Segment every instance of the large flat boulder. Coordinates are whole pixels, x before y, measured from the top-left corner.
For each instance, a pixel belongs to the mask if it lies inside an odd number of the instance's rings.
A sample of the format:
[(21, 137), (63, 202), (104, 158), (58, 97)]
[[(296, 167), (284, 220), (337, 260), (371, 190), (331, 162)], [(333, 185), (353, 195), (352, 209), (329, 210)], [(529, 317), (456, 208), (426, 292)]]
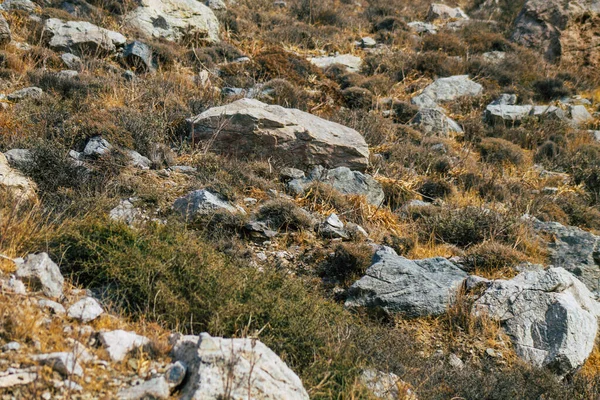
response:
[(181, 400), (216, 400), (225, 398), (233, 400), (259, 399), (266, 400), (308, 400), (309, 396), (297, 375), (271, 350), (257, 339), (229, 339), (211, 336), (205, 333), (198, 336), (181, 336), (174, 345), (173, 352), (174, 359), (183, 363), (189, 369), (186, 381), (181, 389)]
[(422, 93), (411, 100), (412, 104), (416, 105), (421, 108), (435, 108), (440, 103), (452, 101), (464, 96), (477, 96), (483, 92), (483, 86), (469, 79), (468, 75), (458, 75), (445, 78), (440, 78), (425, 88)]
[(563, 268), (551, 268), (547, 270), (530, 271), (522, 273), (510, 280), (500, 280), (488, 282), (489, 287), (474, 304), (473, 312), (478, 315), (484, 314), (500, 321), (507, 334), (511, 337), (517, 353), (522, 358), (536, 367), (547, 367), (561, 375), (571, 372), (583, 364), (593, 349), (598, 328), (598, 318), (600, 307), (584, 284)]
[(443, 314), (454, 297), (463, 281), (467, 278), (467, 274), (445, 258), (440, 257), (420, 260), (410, 260), (397, 255), (392, 249), (385, 247), (376, 252), (373, 259), (373, 264), (366, 270), (366, 275), (352, 285), (348, 291), (348, 295), (345, 305), (349, 307), (361, 306), (381, 309), (388, 313), (398, 313), (411, 317), (417, 317)]
[(212, 10), (201, 2), (194, 0), (141, 0), (139, 7), (127, 14), (124, 19), (126, 25), (150, 37), (160, 38), (176, 42), (189, 41), (195, 42), (202, 41), (208, 43), (214, 43), (219, 42), (220, 27), (219, 22)]
[(575, 276), (589, 288), (597, 297), (600, 293), (600, 237), (576, 227), (565, 226), (556, 222), (543, 222), (536, 219), (532, 219), (533, 228), (549, 239), (548, 248), (550, 256), (549, 262), (554, 266), (564, 268)]
[(117, 49), (125, 45), (126, 41), (125, 37), (119, 33), (102, 28), (85, 21), (65, 21), (55, 18), (50, 18), (44, 22), (44, 34), (48, 41), (48, 46), (54, 50), (74, 53), (103, 54), (115, 52)]
[(197, 140), (207, 143), (210, 150), (240, 156), (264, 158), (276, 157), (294, 167), (305, 168), (320, 165), (330, 168), (344, 166), (354, 170), (363, 171), (368, 165), (369, 150), (364, 138), (355, 130), (296, 109), (290, 109), (275, 105), (269, 105), (253, 99), (241, 99), (225, 106), (215, 107), (187, 120), (191, 130), (191, 135)]

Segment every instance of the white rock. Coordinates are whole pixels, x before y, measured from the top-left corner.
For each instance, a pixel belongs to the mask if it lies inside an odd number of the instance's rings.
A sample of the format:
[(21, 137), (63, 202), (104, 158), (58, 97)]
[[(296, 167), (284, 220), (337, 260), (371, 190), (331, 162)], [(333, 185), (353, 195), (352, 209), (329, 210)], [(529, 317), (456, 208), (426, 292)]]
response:
[(30, 372), (16, 372), (18, 373), (11, 374), (4, 376), (0, 377), (0, 388), (9, 388), (22, 385), (27, 385), (33, 382), (37, 379), (37, 374)]
[(324, 69), (332, 65), (336, 64), (340, 64), (346, 67), (347, 72), (360, 72), (362, 64), (362, 60), (360, 57), (349, 54), (343, 54), (341, 55), (329, 56), (325, 56), (309, 58), (310, 62), (319, 68)]
[(439, 103), (452, 101), (464, 96), (477, 96), (483, 92), (483, 87), (479, 84), (469, 79), (468, 75), (459, 75), (445, 78), (440, 78), (425, 88), (421, 94), (413, 98), (411, 102), (421, 108), (436, 108)]
[(95, 298), (87, 297), (80, 300), (71, 306), (68, 310), (67, 315), (71, 318), (79, 320), (85, 323), (89, 322), (99, 317), (99, 316), (105, 312)]
[(59, 268), (50, 258), (47, 253), (40, 253), (38, 254), (29, 254), (21, 265), (19, 265), (15, 274), (17, 278), (21, 279), (35, 290), (41, 289), (45, 296), (52, 298), (58, 298), (62, 297), (64, 280)]
[(135, 386), (120, 390), (117, 395), (118, 400), (124, 400), (163, 399), (169, 399), (170, 389), (168, 384), (164, 377), (160, 376)]
[(51, 18), (45, 21), (44, 26), (45, 34), (51, 37), (48, 46), (57, 51), (76, 52), (80, 53), (99, 52), (106, 52), (111, 53), (115, 51), (126, 43), (126, 38), (119, 33), (105, 29), (84, 21), (65, 21), (55, 18)]
[(174, 346), (174, 353), (175, 359), (183, 362), (189, 369), (187, 382), (181, 389), (181, 400), (214, 400), (221, 399), (227, 393), (232, 400), (252, 399), (275, 400), (281, 399), (292, 400), (308, 400), (309, 396), (297, 375), (287, 367), (285, 363), (272, 351), (258, 340), (248, 339), (228, 339), (212, 337), (203, 332), (200, 337), (188, 336), (179, 337)]
[(32, 181), (19, 172), (11, 168), (6, 157), (3, 153), (0, 153), (0, 186), (5, 187), (13, 193), (18, 198), (34, 199), (36, 196), (35, 191), (37, 186)]
[(78, 363), (74, 354), (66, 352), (58, 352), (46, 354), (30, 356), (32, 360), (37, 361), (52, 368), (56, 371), (66, 376), (74, 375), (79, 376), (83, 376), (84, 371), (80, 364)]
[(101, 342), (106, 349), (109, 355), (112, 360), (118, 362), (122, 361), (131, 350), (145, 345), (149, 343), (149, 339), (143, 336), (138, 335), (135, 333), (122, 330), (117, 330), (113, 331), (100, 333), (99, 338)]

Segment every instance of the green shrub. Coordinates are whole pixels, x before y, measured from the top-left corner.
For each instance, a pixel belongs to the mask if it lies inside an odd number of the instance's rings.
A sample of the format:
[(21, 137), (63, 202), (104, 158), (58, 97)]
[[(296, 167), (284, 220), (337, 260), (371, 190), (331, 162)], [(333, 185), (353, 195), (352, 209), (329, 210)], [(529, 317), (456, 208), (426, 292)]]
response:
[(463, 247), (468, 247), (489, 240), (494, 240), (510, 244), (515, 238), (518, 223), (515, 219), (488, 209), (470, 206), (465, 208), (451, 209), (445, 208), (427, 215), (418, 221), (421, 228), (420, 232), (424, 240), (428, 240), (433, 234), (438, 241)]
[(465, 257), (463, 263), (464, 267), (470, 272), (477, 271), (480, 273), (492, 273), (498, 271), (512, 269), (525, 260), (525, 256), (520, 252), (511, 247), (501, 243), (490, 241), (471, 247)]
[(498, 138), (485, 138), (479, 143), (478, 148), (483, 161), (489, 163), (495, 163), (502, 164), (507, 163), (515, 165), (519, 165), (523, 162), (524, 158), (523, 152), (521, 148), (506, 140)]
[(258, 218), (268, 224), (271, 229), (288, 231), (287, 230), (295, 231), (312, 228), (313, 224), (311, 216), (304, 210), (297, 206), (293, 201), (285, 200), (273, 200), (264, 204), (258, 211)]

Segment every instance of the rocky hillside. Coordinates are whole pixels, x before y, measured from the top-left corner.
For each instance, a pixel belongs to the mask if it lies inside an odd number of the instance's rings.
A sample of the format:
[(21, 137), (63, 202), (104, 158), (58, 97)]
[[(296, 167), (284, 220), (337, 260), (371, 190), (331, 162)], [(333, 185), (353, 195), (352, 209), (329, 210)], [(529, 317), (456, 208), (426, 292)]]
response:
[(438, 4), (423, 0), (55, 0), (0, 0), (0, 399), (259, 399), (507, 399), (600, 399), (600, 47), (600, 2), (596, 0), (463, 0)]

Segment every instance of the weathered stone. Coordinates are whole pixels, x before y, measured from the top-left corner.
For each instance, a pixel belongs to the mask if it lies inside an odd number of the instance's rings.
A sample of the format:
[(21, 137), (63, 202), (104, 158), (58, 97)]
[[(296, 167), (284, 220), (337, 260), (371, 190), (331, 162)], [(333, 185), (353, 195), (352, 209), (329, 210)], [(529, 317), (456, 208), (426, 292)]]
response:
[(36, 11), (39, 7), (34, 3), (30, 0), (5, 0), (0, 6), (0, 10), (9, 11), (18, 10), (27, 12), (32, 13)]
[(169, 365), (165, 373), (165, 378), (170, 388), (175, 388), (181, 384), (185, 378), (187, 372), (187, 368), (182, 362), (178, 361), (170, 365)]
[(318, 231), (320, 235), (326, 238), (334, 238), (349, 239), (349, 234), (345, 229), (343, 223), (335, 213), (332, 213), (319, 227)]
[(282, 169), (280, 173), (280, 178), (281, 176), (282, 180), (287, 181), (295, 179), (301, 179), (305, 177), (305, 175), (304, 171), (295, 168), (291, 168), (287, 167)]
[(74, 354), (69, 352), (58, 352), (46, 354), (30, 356), (32, 360), (40, 362), (41, 364), (49, 366), (56, 371), (66, 376), (74, 375), (79, 376), (83, 376), (84, 371), (80, 364), (78, 363)]
[(501, 94), (497, 99), (493, 101), (490, 105), (516, 105), (517, 101), (517, 96), (514, 94)]
[(421, 108), (412, 120), (412, 124), (416, 126), (427, 136), (434, 136), (447, 137), (451, 132), (462, 133), (463, 130), (459, 124), (448, 116), (440, 108)]
[(548, 367), (561, 375), (571, 372), (583, 364), (593, 349), (598, 327), (597, 317), (600, 313), (600, 304), (595, 301), (591, 292), (578, 279), (562, 268), (552, 268), (545, 271), (535, 271), (525, 272), (510, 280), (492, 281), (487, 289), (474, 305), (473, 310), (476, 315), (484, 314), (499, 320), (511, 339), (519, 356), (536, 367)]
[(437, 34), (438, 30), (437, 26), (433, 24), (420, 21), (415, 21), (407, 24), (411, 29), (417, 33), (422, 34)]
[(98, 301), (93, 298), (89, 297), (85, 297), (74, 304), (68, 309), (67, 313), (68, 317), (79, 320), (85, 323), (91, 322), (105, 312), (104, 311), (98, 302)]
[(506, 59), (506, 57), (507, 53), (502, 51), (494, 51), (490, 52), (487, 52), (482, 54), (482, 58), (487, 62), (496, 64)]
[(576, 227), (564, 226), (556, 222), (542, 222), (532, 217), (531, 222), (535, 230), (546, 235), (549, 239), (548, 248), (550, 255), (550, 263), (556, 267), (562, 267), (571, 273), (587, 286), (596, 296), (600, 295), (600, 237)]
[(11, 168), (7, 159), (3, 153), (0, 153), (0, 187), (4, 187), (9, 190), (18, 198), (34, 199), (37, 195), (35, 193), (36, 187), (35, 183), (17, 171)]
[(261, 221), (252, 221), (247, 224), (244, 227), (245, 232), (253, 239), (269, 239), (275, 237), (277, 234), (277, 232), (270, 229), (267, 224)]
[(84, 54), (107, 53), (113, 53), (120, 47), (124, 46), (126, 42), (126, 38), (119, 33), (105, 29), (84, 21), (65, 21), (55, 18), (51, 18), (45, 21), (45, 26), (44, 33), (49, 39), (48, 44), (53, 50)]
[(233, 213), (238, 213), (240, 210), (228, 202), (219, 195), (212, 193), (205, 189), (190, 192), (185, 196), (179, 198), (175, 201), (173, 206), (176, 211), (187, 219), (191, 219), (199, 215), (206, 215), (218, 211), (227, 211)]
[(359, 195), (364, 196), (369, 203), (378, 206), (383, 203), (385, 196), (382, 187), (372, 176), (356, 171), (352, 171), (346, 167), (340, 167), (330, 170), (326, 170), (321, 167), (315, 167), (308, 177), (304, 178), (295, 179), (287, 183), (288, 190), (296, 195), (304, 193), (312, 183), (319, 182), (329, 185), (344, 195)]
[(11, 166), (15, 168), (22, 169), (32, 164), (33, 160), (33, 155), (31, 151), (27, 149), (12, 149), (5, 152), (4, 154), (7, 160)]
[(420, 108), (436, 108), (439, 103), (452, 101), (464, 96), (476, 96), (482, 93), (483, 87), (479, 84), (469, 79), (468, 75), (460, 75), (444, 78), (440, 78), (425, 88), (422, 93), (411, 100), (411, 103), (416, 105)]
[(375, 397), (388, 400), (394, 400), (398, 399), (409, 400), (417, 400), (417, 398), (413, 391), (411, 390), (409, 385), (404, 382), (396, 375), (392, 373), (386, 373), (372, 369), (368, 369), (363, 371), (360, 377), (361, 382), (368, 388)]
[(324, 69), (336, 64), (343, 65), (348, 72), (360, 72), (362, 65), (362, 60), (360, 57), (349, 54), (341, 54), (343, 55), (328, 56), (324, 56), (309, 58), (310, 62), (319, 68)]
[(162, 399), (168, 399), (170, 394), (169, 385), (163, 376), (161, 376), (144, 382), (138, 385), (132, 386), (128, 388), (120, 390), (117, 395), (118, 400), (140, 400), (151, 399), (155, 400)]
[(214, 107), (195, 117), (188, 119), (193, 135), (197, 139), (211, 143), (210, 150), (243, 156), (262, 157), (266, 158), (273, 157), (286, 161), (294, 166), (303, 168), (318, 165), (330, 167), (344, 166), (357, 170), (364, 170), (368, 163), (369, 150), (364, 138), (355, 130), (296, 109), (288, 109), (274, 105), (269, 105), (253, 99), (242, 99), (221, 107)]
[(21, 345), (17, 342), (10, 342), (2, 346), (2, 350), (3, 352), (18, 351), (21, 349)]
[(11, 388), (15, 386), (27, 385), (33, 382), (37, 379), (37, 374), (32, 372), (24, 371), (20, 371), (13, 374), (10, 374), (0, 377), (0, 388), (4, 389), (5, 388)]
[(4, 16), (0, 14), (0, 45), (5, 45), (11, 42), (12, 38), (12, 36), (10, 28), (8, 23), (4, 17)]
[(141, 0), (138, 8), (125, 15), (125, 23), (131, 28), (136, 29), (149, 37), (160, 38), (176, 42), (180, 42), (185, 40), (202, 41), (209, 43), (215, 43), (219, 41), (219, 22), (212, 10), (200, 2), (193, 0)]
[(54, 314), (58, 315), (62, 315), (66, 314), (66, 311), (64, 307), (59, 303), (46, 299), (39, 299), (38, 302), (38, 306), (43, 309), (50, 309)]
[(139, 41), (134, 41), (125, 46), (123, 54), (123, 59), (127, 65), (139, 72), (149, 72), (154, 70), (155, 68), (153, 60), (153, 51), (151, 47), (144, 43)]
[(139, 208), (134, 205), (132, 199), (123, 199), (117, 206), (110, 211), (109, 215), (110, 219), (128, 224), (128, 225), (132, 225), (135, 223), (143, 220), (145, 216), (143, 211)]
[(64, 280), (59, 268), (50, 258), (47, 253), (40, 253), (38, 254), (30, 254), (25, 258), (23, 263), (19, 265), (15, 274), (17, 278), (21, 279), (29, 285), (34, 290), (41, 290), (45, 296), (52, 298), (58, 298), (62, 297)]
[(441, 257), (419, 260), (410, 260), (397, 255), (391, 248), (384, 247), (376, 252), (372, 264), (366, 271), (366, 275), (350, 287), (345, 305), (349, 307), (363, 306), (364, 307), (379, 308), (388, 313), (400, 313), (410, 317), (417, 317), (443, 314), (454, 297), (467, 274), (452, 263)]
[(584, 105), (573, 105), (569, 107), (569, 115), (572, 122), (575, 126), (579, 126), (584, 125), (595, 120)]
[(129, 352), (136, 348), (141, 347), (149, 343), (149, 339), (143, 336), (138, 335), (135, 333), (122, 330), (117, 330), (113, 331), (99, 333), (99, 338), (112, 360), (118, 362), (122, 361)]
[(25, 99), (37, 99), (41, 98), (43, 94), (43, 89), (36, 87), (28, 87), (16, 91), (8, 95), (7, 98), (10, 101), (14, 102), (18, 102)]
[(126, 150), (125, 152), (129, 158), (129, 164), (134, 167), (144, 170), (148, 170), (153, 165), (150, 159), (133, 150)]
[(82, 69), (83, 65), (83, 63), (81, 59), (77, 56), (71, 53), (63, 53), (61, 56), (62, 61), (64, 62), (67, 67), (73, 70), (77, 70), (78, 71)]
[(107, 141), (100, 136), (96, 136), (89, 139), (83, 151), (84, 156), (96, 158), (108, 153), (112, 149), (112, 145)]
[(0, 281), (2, 290), (8, 291), (8, 292), (20, 295), (26, 295), (27, 291), (25, 286), (23, 282), (13, 276), (11, 276), (8, 281)]
[(207, 6), (213, 10), (225, 10), (228, 8), (223, 0), (206, 0), (205, 5)]
[(223, 398), (226, 394), (231, 400), (239, 400), (251, 398), (267, 400), (308, 400), (309, 397), (300, 380), (273, 351), (256, 339), (229, 339), (213, 337), (204, 332), (200, 337), (190, 336), (181, 337), (175, 344), (173, 352), (175, 360), (182, 361), (188, 368), (188, 377), (181, 391), (181, 400), (215, 400)]
[(469, 19), (468, 15), (459, 7), (453, 8), (444, 4), (431, 4), (427, 17), (427, 21), (432, 21), (438, 19)]

